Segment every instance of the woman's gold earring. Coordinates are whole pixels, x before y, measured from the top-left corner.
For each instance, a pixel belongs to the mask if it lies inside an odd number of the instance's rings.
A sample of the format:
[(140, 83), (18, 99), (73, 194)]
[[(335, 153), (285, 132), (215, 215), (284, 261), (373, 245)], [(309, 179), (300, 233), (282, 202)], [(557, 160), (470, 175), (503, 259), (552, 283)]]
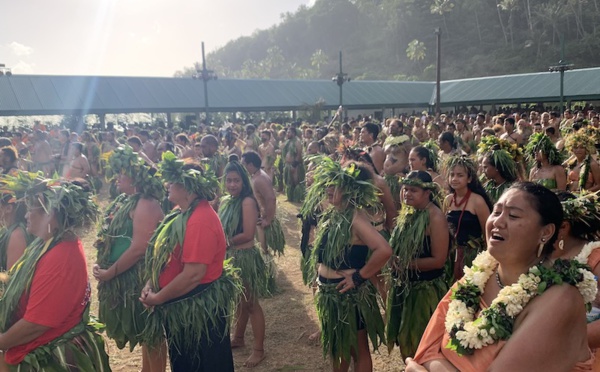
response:
[(52, 233), (51, 232), (51, 226), (52, 225), (48, 224), (48, 234)]
[(562, 238), (559, 242), (558, 247), (560, 250), (564, 250), (564, 241)]

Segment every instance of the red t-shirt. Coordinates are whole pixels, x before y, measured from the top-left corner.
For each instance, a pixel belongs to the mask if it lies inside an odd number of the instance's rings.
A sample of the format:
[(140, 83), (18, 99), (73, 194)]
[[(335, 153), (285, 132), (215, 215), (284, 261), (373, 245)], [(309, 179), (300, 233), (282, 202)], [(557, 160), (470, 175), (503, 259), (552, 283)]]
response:
[(207, 269), (205, 274), (198, 284), (202, 284), (209, 283), (219, 278), (222, 274), (223, 264), (226, 248), (226, 239), (218, 215), (206, 200), (201, 200), (189, 217), (186, 226), (183, 244), (183, 250), (178, 243), (171, 255), (167, 264), (159, 278), (159, 282), (160, 288), (163, 288), (182, 272), (185, 263), (198, 263), (207, 265)]
[(90, 297), (90, 292), (85, 255), (80, 240), (60, 242), (44, 255), (37, 264), (29, 292), (22, 295), (17, 311), (17, 320), (23, 319), (31, 323), (51, 327), (38, 338), (28, 343), (11, 348), (5, 353), (5, 359), (8, 364), (19, 364), (28, 353), (40, 346), (46, 344), (64, 334), (80, 322), (84, 311)]

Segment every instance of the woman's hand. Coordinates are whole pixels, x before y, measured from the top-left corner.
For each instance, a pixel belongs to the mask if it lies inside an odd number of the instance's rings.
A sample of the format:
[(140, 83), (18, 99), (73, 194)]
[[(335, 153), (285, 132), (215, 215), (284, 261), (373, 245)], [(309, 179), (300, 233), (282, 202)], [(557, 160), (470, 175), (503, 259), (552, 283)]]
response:
[(113, 279), (114, 277), (114, 270), (106, 269), (101, 269), (99, 265), (95, 264), (93, 267), (93, 275), (97, 281), (108, 281)]
[(424, 367), (416, 362), (411, 358), (407, 358), (405, 362), (406, 365), (405, 372), (428, 372), (428, 370)]
[(161, 305), (163, 302), (159, 297), (158, 293), (154, 293), (152, 287), (151, 289), (148, 285), (142, 290), (142, 295), (139, 299), (146, 308), (151, 308), (158, 305)]
[(140, 300), (145, 300), (145, 299), (150, 291), (152, 290), (152, 287), (149, 280), (145, 285), (143, 289), (142, 290)]
[(344, 293), (354, 288), (355, 288), (354, 282), (353, 282), (352, 278), (352, 274), (349, 274), (342, 271), (336, 271), (336, 273), (344, 277), (344, 278), (341, 282), (340, 281), (336, 287), (336, 289), (338, 289), (340, 293)]

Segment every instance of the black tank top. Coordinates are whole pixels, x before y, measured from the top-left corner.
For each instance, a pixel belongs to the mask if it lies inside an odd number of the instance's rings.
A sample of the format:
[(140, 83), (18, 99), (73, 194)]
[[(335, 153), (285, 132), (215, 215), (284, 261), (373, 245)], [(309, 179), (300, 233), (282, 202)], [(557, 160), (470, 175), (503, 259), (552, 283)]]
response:
[[(437, 269), (428, 271), (408, 270), (408, 281), (421, 281), (432, 280), (442, 276), (444, 272), (444, 268)], [(431, 240), (430, 236), (426, 235), (423, 240), (423, 248), (421, 253), (417, 258), (425, 258), (432, 257), (431, 250)]]
[[(452, 210), (447, 213), (446, 218), (450, 228), (452, 236), (454, 236), (458, 246), (466, 246), (470, 238), (478, 238), (482, 236), (482, 229), (478, 217), (474, 214), (465, 210), (461, 219), (461, 210)], [(457, 230), (459, 234), (456, 234)]]
[[(352, 245), (343, 251), (343, 255), (337, 261), (338, 265), (333, 265), (329, 268), (336, 270), (341, 270), (354, 269), (358, 270), (365, 266), (369, 250), (368, 246), (364, 245)], [(318, 263), (323, 263), (323, 251), (326, 244), (328, 235), (326, 234), (323, 238), (318, 248)]]

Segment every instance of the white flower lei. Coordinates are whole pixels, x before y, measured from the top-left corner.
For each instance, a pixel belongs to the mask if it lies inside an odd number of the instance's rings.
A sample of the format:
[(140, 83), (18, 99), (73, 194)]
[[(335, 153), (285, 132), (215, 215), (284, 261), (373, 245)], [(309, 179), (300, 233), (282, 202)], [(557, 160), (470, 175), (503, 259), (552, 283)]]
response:
[(594, 242), (590, 242), (585, 245), (584, 246), (579, 254), (575, 257), (575, 261), (576, 260), (582, 264), (588, 264), (588, 259), (593, 250), (600, 248), (600, 241), (596, 241)]
[[(481, 312), (479, 317), (475, 320), (475, 309), (457, 298), (450, 301), (445, 321), (445, 330), (451, 335), (455, 332), (454, 338), (467, 352), (493, 344), (500, 338), (499, 333), (507, 331), (497, 329), (486, 316), (487, 312)], [(541, 281), (539, 268), (535, 265), (525, 274), (521, 274), (516, 284), (503, 287), (488, 309), (496, 310), (503, 307), (505, 312), (511, 319), (515, 319), (521, 312), (532, 298), (540, 294), (539, 287)], [(471, 284), (477, 287), (482, 295), (486, 284), (498, 266), (498, 262), (485, 250), (476, 257), (471, 268), (465, 268), (462, 283)], [(587, 305), (595, 299), (597, 289), (597, 284), (593, 274), (587, 270), (581, 268), (577, 271), (583, 274), (583, 280), (576, 285)], [(576, 260), (585, 264), (592, 249), (586, 246)], [(479, 302), (479, 297), (472, 299)], [(600, 246), (598, 242), (596, 247)]]

